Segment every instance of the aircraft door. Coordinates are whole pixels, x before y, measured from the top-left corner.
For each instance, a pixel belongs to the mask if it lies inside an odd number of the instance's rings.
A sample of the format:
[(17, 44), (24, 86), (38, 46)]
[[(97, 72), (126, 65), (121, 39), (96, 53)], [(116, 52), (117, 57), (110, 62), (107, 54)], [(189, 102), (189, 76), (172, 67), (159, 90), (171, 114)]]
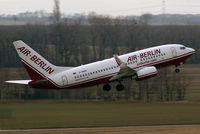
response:
[(66, 75), (63, 75), (61, 78), (63, 86), (67, 85), (68, 84), (68, 80)]
[(172, 56), (175, 57), (177, 56), (177, 53), (175, 47), (171, 47), (170, 50), (171, 48)]

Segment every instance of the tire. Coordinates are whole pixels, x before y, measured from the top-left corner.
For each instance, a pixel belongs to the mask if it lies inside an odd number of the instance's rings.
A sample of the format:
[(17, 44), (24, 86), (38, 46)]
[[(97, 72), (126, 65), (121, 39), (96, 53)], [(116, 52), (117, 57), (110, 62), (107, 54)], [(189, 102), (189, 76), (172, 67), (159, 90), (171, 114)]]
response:
[(105, 84), (103, 87), (103, 90), (106, 91), (110, 91), (111, 90), (111, 86), (109, 84)]
[(175, 71), (177, 73), (181, 72), (180, 71), (180, 69), (176, 68)]
[(119, 91), (123, 91), (124, 90), (124, 86), (122, 84), (118, 84), (116, 87), (116, 90)]

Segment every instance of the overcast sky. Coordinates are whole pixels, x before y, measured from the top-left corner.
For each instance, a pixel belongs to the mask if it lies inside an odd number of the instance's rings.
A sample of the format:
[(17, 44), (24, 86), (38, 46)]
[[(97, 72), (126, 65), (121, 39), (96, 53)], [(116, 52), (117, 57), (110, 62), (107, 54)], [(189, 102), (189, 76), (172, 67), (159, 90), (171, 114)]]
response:
[[(160, 14), (163, 12), (163, 5), (162, 0), (60, 0), (60, 4), (61, 12), (66, 13), (64, 14), (84, 13), (86, 14), (93, 11), (99, 14), (104, 14), (116, 16), (121, 15), (140, 15), (145, 13)], [(54, 0), (0, 0), (0, 14), (16, 14), (21, 12), (41, 10), (44, 10), (48, 12), (52, 12), (54, 3)], [(200, 0), (165, 0), (165, 13), (169, 13), (190, 14), (200, 14)]]

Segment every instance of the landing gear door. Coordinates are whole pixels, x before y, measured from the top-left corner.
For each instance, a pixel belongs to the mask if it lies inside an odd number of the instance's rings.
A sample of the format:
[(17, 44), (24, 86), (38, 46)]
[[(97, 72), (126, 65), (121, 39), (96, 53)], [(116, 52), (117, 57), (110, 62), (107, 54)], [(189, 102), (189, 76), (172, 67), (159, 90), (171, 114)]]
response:
[(172, 47), (170, 48), (172, 53), (172, 57), (176, 57), (177, 55), (177, 53), (175, 47)]

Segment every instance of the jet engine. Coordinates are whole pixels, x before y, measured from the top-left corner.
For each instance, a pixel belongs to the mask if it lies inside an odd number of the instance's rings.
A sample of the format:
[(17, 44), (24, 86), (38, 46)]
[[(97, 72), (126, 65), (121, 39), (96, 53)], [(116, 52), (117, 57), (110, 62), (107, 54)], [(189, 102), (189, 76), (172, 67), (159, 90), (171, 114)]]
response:
[(146, 67), (141, 69), (137, 71), (137, 75), (136, 80), (143, 80), (148, 78), (153, 77), (157, 75), (157, 69), (153, 66), (149, 66), (151, 67)]

